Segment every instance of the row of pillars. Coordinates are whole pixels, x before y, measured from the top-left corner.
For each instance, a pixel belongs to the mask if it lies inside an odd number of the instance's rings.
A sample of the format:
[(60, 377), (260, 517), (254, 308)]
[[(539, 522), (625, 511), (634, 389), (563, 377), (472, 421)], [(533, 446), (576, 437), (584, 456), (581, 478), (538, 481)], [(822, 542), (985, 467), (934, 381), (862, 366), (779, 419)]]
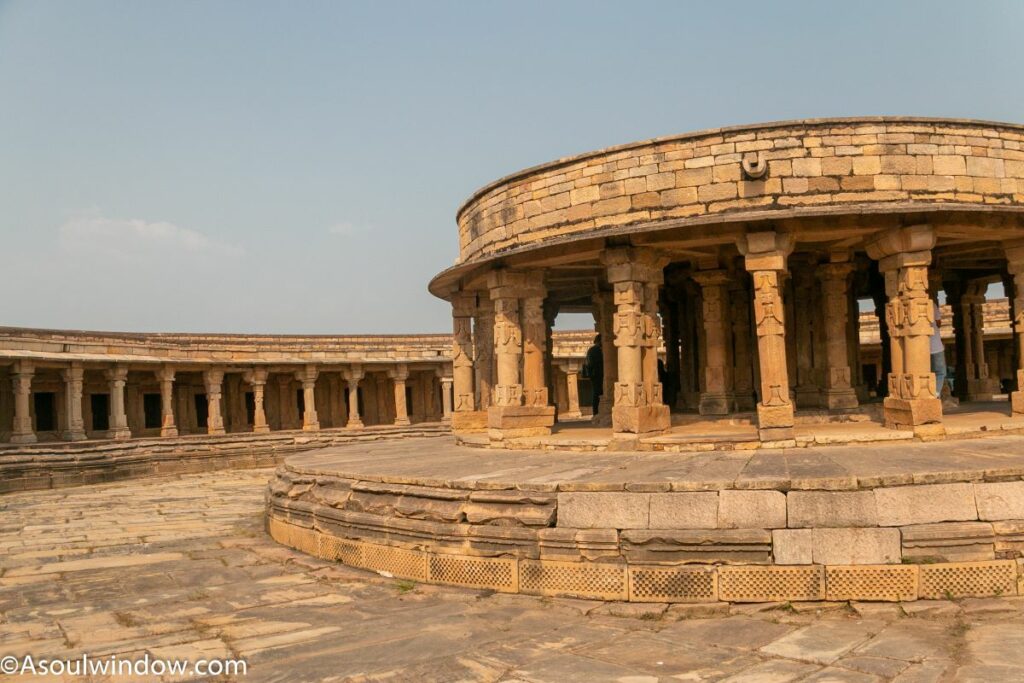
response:
[[(35, 366), (30, 360), (19, 360), (12, 367), (11, 380), (14, 397), (14, 412), (11, 436), (11, 443), (34, 443), (37, 439), (32, 423), (30, 403)], [(74, 361), (60, 372), (65, 385), (65, 426), (60, 438), (69, 441), (81, 441), (87, 438), (82, 411), (84, 365)], [(110, 404), (108, 439), (125, 440), (131, 437), (125, 405), (125, 387), (128, 375), (128, 367), (116, 364), (103, 372), (109, 388)], [(225, 434), (225, 427), (221, 407), (225, 370), (218, 368), (203, 370), (203, 381), (207, 403), (207, 435)], [(178, 431), (175, 416), (174, 396), (175, 368), (162, 366), (154, 371), (160, 387), (161, 401), (161, 418), (160, 437), (177, 437)], [(294, 372), (294, 377), (301, 383), (303, 394), (302, 430), (308, 431), (320, 430), (315, 389), (320, 369), (311, 363)], [(254, 402), (252, 429), (254, 433), (266, 433), (270, 431), (264, 406), (265, 391), (269, 372), (267, 368), (254, 368), (242, 372), (243, 381), (252, 388)], [(410, 375), (407, 364), (398, 364), (386, 372), (394, 385), (394, 425), (405, 426), (410, 424), (406, 395), (406, 383)], [(347, 384), (348, 410), (346, 428), (358, 429), (364, 426), (359, 410), (358, 393), (360, 381), (365, 377), (365, 370), (357, 364), (341, 372)], [(442, 420), (451, 421), (452, 406), (451, 399), (452, 377), (442, 374)]]
[[(840, 409), (858, 406), (856, 305), (849, 288), (854, 267), (847, 252), (833, 252), (828, 262), (802, 272), (800, 288), (818, 288), (823, 303), (820, 342), (824, 368), (823, 383), (815, 383), (810, 360), (802, 357), (813, 342), (787, 344), (787, 314), (797, 315), (796, 335), (811, 329), (799, 321), (810, 309), (805, 300), (784, 304), (783, 289), (793, 245), (791, 235), (768, 231), (745, 234), (736, 243), (753, 287), (749, 310), (736, 296), (737, 287), (729, 272), (713, 266), (692, 273), (701, 293), (700, 382), (678, 387), (683, 397), (699, 395), (698, 411), (711, 415), (756, 407), (760, 438), (767, 442), (793, 439), (794, 407), (802, 391), (814, 391), (822, 407)], [(453, 297), (455, 430), (479, 428), (484, 414), (492, 442), (510, 436), (549, 433), (552, 420), (547, 393), (550, 376), (550, 321), (540, 272), (497, 270), (490, 273), (486, 291), (460, 293)], [(595, 314), (604, 349), (604, 391), (597, 422), (608, 418), (617, 437), (634, 437), (660, 432), (669, 427), (669, 411), (658, 376), (657, 353), (662, 337), (658, 300), (668, 259), (651, 248), (617, 247), (602, 254), (611, 291), (594, 293)], [(929, 294), (929, 269), (936, 237), (931, 225), (920, 225), (882, 231), (866, 242), (867, 255), (876, 261), (885, 283), (881, 329), (888, 367), (883, 412), (886, 426), (930, 434), (941, 431), (942, 405), (937, 397), (929, 344), (935, 322), (933, 298)], [(969, 331), (960, 347), (970, 395), (983, 398), (993, 385), (984, 364), (981, 317), (982, 294), (949, 292), (957, 315), (974, 317), (956, 328)], [(1016, 294), (1013, 307), (1019, 346), (1018, 375), (1024, 372), (1024, 282), (1024, 246), (1005, 245)], [(673, 350), (679, 343), (680, 329), (669, 332), (669, 361), (675, 366)], [(1012, 395), (1014, 412), (1024, 412), (1024, 400), (1019, 390)], [(757, 348), (749, 349), (745, 341), (752, 326)], [(791, 391), (789, 370), (794, 364), (797, 386)], [(672, 326), (681, 325), (678, 316), (665, 316)]]

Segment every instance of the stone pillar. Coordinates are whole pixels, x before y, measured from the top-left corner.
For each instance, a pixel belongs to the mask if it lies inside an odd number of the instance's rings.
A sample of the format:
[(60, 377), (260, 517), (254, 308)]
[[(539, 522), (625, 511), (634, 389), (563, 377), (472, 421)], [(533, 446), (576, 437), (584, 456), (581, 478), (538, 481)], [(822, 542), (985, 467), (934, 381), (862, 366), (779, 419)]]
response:
[[(500, 442), (509, 437), (548, 435), (554, 422), (554, 408), (546, 404), (546, 389), (543, 385), (543, 359), (544, 339), (543, 296), (536, 296), (539, 292), (535, 280), (525, 274), (501, 269), (493, 271), (488, 276), (489, 295), (494, 304), (494, 353), (497, 375), (491, 404), (488, 409), (488, 429), (492, 442)], [(526, 315), (529, 326), (531, 358), (527, 361), (526, 371), (521, 374), (520, 359), (523, 355), (523, 329), (520, 323), (520, 297), (525, 295), (531, 299)], [(531, 405), (524, 405), (524, 376), (529, 383)]]
[(302, 430), (307, 431), (316, 431), (320, 429), (319, 420), (316, 407), (315, 388), (319, 372), (317, 366), (310, 364), (294, 374), (296, 378), (301, 384), (303, 391), (303, 401), (304, 409), (302, 417)]
[(31, 385), (34, 373), (34, 367), (31, 361), (23, 360), (16, 362), (12, 370), (11, 380), (14, 397), (14, 413), (11, 443), (34, 443), (38, 440), (33, 428), (30, 404), (31, 398)]
[(270, 428), (266, 418), (265, 407), (265, 388), (268, 376), (268, 369), (260, 367), (246, 371), (243, 375), (243, 380), (252, 387), (254, 400), (253, 433), (268, 433)]
[(523, 393), (524, 405), (542, 407), (549, 406), (549, 394), (546, 381), (545, 360), (547, 353), (547, 324), (544, 313), (544, 299), (546, 292), (542, 286), (536, 286), (522, 299), (523, 365)]
[(595, 315), (598, 331), (601, 336), (602, 363), (603, 369), (602, 376), (601, 397), (598, 408), (598, 414), (594, 419), (594, 424), (602, 426), (612, 426), (612, 410), (614, 402), (614, 392), (618, 374), (617, 352), (615, 342), (614, 322), (615, 316), (614, 296), (612, 292), (599, 291), (594, 294), (594, 301), (597, 309)]
[(757, 406), (759, 437), (762, 441), (788, 441), (794, 438), (794, 406), (790, 397), (786, 342), (785, 309), (781, 288), (781, 281), (786, 271), (788, 254), (793, 250), (791, 235), (772, 232), (749, 233), (741, 238), (738, 246), (745, 259), (745, 267), (752, 274), (755, 330), (758, 340), (758, 351), (760, 382), (760, 401)]
[(479, 374), (479, 368), (475, 368), (474, 351), (473, 316), (477, 311), (477, 295), (470, 293), (459, 293), (452, 298), (453, 323), (452, 372), (451, 384), (453, 389), (454, 414), (452, 418), (453, 430), (460, 432), (482, 430), (486, 424), (483, 414), (477, 411), (475, 396), (478, 389), (489, 388), (489, 379), (480, 384), (475, 383), (474, 370)]
[(110, 408), (108, 438), (118, 440), (126, 440), (131, 438), (131, 433), (127, 421), (124, 392), (128, 371), (126, 367), (116, 365), (105, 372), (105, 376), (108, 381), (110, 394)]
[(207, 417), (207, 435), (219, 435), (225, 433), (221, 407), (222, 388), (224, 373), (222, 369), (211, 369), (204, 371), (203, 376), (206, 394), (208, 410)]
[(1012, 325), (1015, 337), (1014, 342), (1016, 346), (1016, 389), (1010, 393), (1011, 410), (1013, 415), (1024, 415), (1024, 240), (1017, 240), (1006, 245), (1005, 249), (1009, 273), (1012, 277), (1012, 283), (1013, 287), (1006, 290), (1007, 297), (1011, 299), (1011, 309), (1013, 316)]
[[(967, 293), (961, 296), (961, 304), (965, 326), (964, 340), (971, 356), (967, 365), (967, 401), (992, 401), (995, 393), (999, 393), (999, 381), (992, 378), (986, 357), (984, 335), (984, 311), (986, 282), (977, 282), (969, 284)], [(1007, 291), (1008, 297), (1013, 295)]]
[(661, 386), (657, 376), (657, 350), (660, 344), (660, 326), (657, 320), (658, 289), (663, 280), (664, 261), (654, 250), (624, 247), (605, 250), (603, 257), (607, 270), (609, 283), (613, 286), (616, 310), (613, 324), (614, 342), (617, 352), (617, 380), (614, 386), (614, 404), (612, 410), (613, 432), (619, 440), (631, 440), (643, 435), (659, 433), (670, 426), (669, 408), (662, 401)]
[(190, 403), (192, 400), (192, 394), (191, 387), (179, 385), (178, 395), (177, 426), (179, 435), (186, 435), (191, 433), (189, 415)]
[[(494, 366), (494, 304), (486, 293), (477, 297), (473, 323), (473, 360), (475, 387), (476, 409), (485, 414), (492, 401), (495, 371)], [(483, 419), (482, 426), (487, 421)]]
[(930, 342), (934, 321), (933, 303), (928, 294), (928, 269), (936, 235), (929, 224), (883, 231), (866, 244), (869, 256), (879, 261), (879, 267), (886, 280), (886, 289), (889, 299), (886, 316), (891, 339), (892, 371), (889, 377), (889, 392), (883, 404), (885, 426), (893, 428), (912, 428), (916, 434), (930, 436), (942, 433), (942, 403), (935, 395), (935, 378), (930, 365)]
[(700, 401), (700, 373), (701, 359), (699, 349), (703, 335), (698, 328), (697, 308), (699, 303), (699, 295), (694, 284), (691, 280), (684, 285), (684, 295), (680, 303), (681, 339), (681, 359), (680, 394), (676, 407), (685, 410), (698, 410)]
[(161, 395), (161, 423), (160, 436), (165, 437), (178, 437), (178, 431), (176, 424), (173, 402), (173, 390), (175, 378), (175, 368), (168, 366), (162, 366), (155, 374), (160, 385)]
[(442, 422), (448, 424), (452, 423), (453, 415), (452, 395), (454, 380), (453, 376), (441, 375), (442, 399)]
[(395, 416), (394, 425), (399, 426), (406, 426), (410, 424), (410, 420), (408, 414), (406, 400), (406, 381), (409, 375), (407, 364), (398, 364), (395, 368), (388, 370), (388, 376), (393, 380)]
[(84, 369), (80, 363), (74, 362), (61, 371), (65, 386), (65, 428), (61, 435), (63, 440), (70, 441), (78, 441), (87, 439), (82, 412), (83, 386)]
[(854, 267), (851, 263), (839, 261), (820, 265), (817, 270), (822, 292), (825, 351), (825, 388), (823, 398), (824, 406), (830, 409), (842, 409), (856, 407), (859, 403), (853, 387), (851, 369), (849, 365), (850, 355), (848, 347), (849, 317), (849, 279)]
[(582, 417), (579, 398), (578, 378), (581, 365), (580, 361), (574, 360), (569, 361), (560, 361), (560, 367), (565, 374), (566, 380), (566, 410), (563, 417), (570, 418), (578, 418)]
[(733, 281), (728, 272), (722, 269), (697, 271), (693, 277), (701, 287), (703, 307), (702, 313), (706, 353), (704, 367), (704, 389), (701, 394), (699, 408), (700, 415), (724, 415), (729, 413), (735, 403), (732, 391), (732, 363), (730, 350), (732, 331), (728, 285)]
[(732, 337), (732, 390), (736, 410), (745, 412), (755, 410), (756, 406), (751, 347), (752, 340), (750, 318), (750, 302), (751, 296), (745, 276), (740, 273), (733, 273), (734, 282), (729, 292), (729, 315), (731, 319)]
[(794, 257), (792, 273), (793, 301), (793, 321), (792, 328), (794, 336), (790, 343), (795, 348), (796, 376), (796, 384), (794, 393), (797, 408), (812, 408), (820, 405), (820, 391), (815, 379), (814, 355), (815, 351), (813, 317), (814, 308), (813, 304), (815, 284), (813, 266), (805, 260)]
[(365, 427), (359, 412), (358, 390), (359, 382), (365, 376), (361, 366), (357, 364), (352, 366), (347, 370), (343, 374), (347, 384), (348, 398), (348, 415), (346, 428), (353, 429), (359, 429)]

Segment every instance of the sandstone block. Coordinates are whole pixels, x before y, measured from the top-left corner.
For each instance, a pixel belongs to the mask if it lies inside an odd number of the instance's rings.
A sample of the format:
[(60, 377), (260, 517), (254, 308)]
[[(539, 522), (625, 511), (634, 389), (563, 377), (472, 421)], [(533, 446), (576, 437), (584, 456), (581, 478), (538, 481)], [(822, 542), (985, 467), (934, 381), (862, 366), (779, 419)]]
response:
[(809, 564), (813, 563), (813, 541), (811, 529), (777, 529), (772, 532), (772, 546), (774, 563), (782, 565)]
[(648, 527), (649, 521), (650, 494), (621, 492), (567, 492), (558, 494), (557, 526), (584, 529), (600, 528), (619, 529), (642, 529)]
[(719, 507), (718, 524), (719, 528), (757, 528), (766, 529), (785, 528), (787, 520), (786, 511), (786, 496), (780, 491), (734, 490), (724, 490), (719, 493)]
[(651, 494), (650, 503), (650, 527), (660, 529), (711, 529), (717, 527), (718, 509), (718, 494), (714, 492), (680, 492), (678, 493), (659, 493)]
[(1019, 520), (1024, 519), (1024, 480), (1014, 482), (978, 483), (974, 485), (976, 500), (980, 520)]
[(813, 563), (831, 565), (886, 564), (901, 562), (900, 533), (898, 529), (886, 528), (823, 528), (812, 530), (813, 556)]
[(993, 525), (983, 522), (949, 522), (901, 527), (903, 556), (909, 558), (928, 558), (954, 562), (987, 560), (994, 559), (994, 538)]
[(972, 521), (978, 518), (975, 503), (973, 485), (966, 483), (878, 488), (874, 490), (879, 522), (880, 526), (901, 526), (950, 521)]
[(875, 494), (871, 491), (839, 491), (835, 492), (817, 491), (792, 491), (787, 496), (788, 526), (792, 528), (837, 527), (870, 527), (878, 524)]

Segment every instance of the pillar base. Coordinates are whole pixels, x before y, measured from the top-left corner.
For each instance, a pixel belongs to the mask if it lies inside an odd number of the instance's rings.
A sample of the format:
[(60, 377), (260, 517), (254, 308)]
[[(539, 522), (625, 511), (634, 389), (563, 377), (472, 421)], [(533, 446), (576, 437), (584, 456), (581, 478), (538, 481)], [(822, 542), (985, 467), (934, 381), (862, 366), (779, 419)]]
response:
[(126, 427), (122, 427), (118, 428), (114, 428), (107, 431), (107, 438), (114, 440), (127, 440), (131, 438), (131, 431)]
[(270, 429), (269, 425), (262, 425), (258, 426), (254, 426), (253, 433), (269, 433)]
[(169, 427), (162, 427), (160, 433), (160, 437), (178, 437), (178, 431), (176, 426), (171, 426)]
[(994, 395), (1000, 393), (1000, 389), (997, 382), (987, 378), (985, 379), (967, 380), (966, 401), (993, 401)]
[(29, 433), (27, 434), (12, 434), (10, 441), (11, 443), (20, 444), (37, 443), (37, 436), (33, 433)]
[(748, 412), (756, 410), (756, 401), (754, 395), (745, 392), (743, 393), (737, 393), (735, 397), (735, 407), (738, 412)]
[(350, 419), (346, 422), (345, 429), (360, 429), (364, 428), (365, 424), (361, 419), (355, 420)]
[(84, 431), (66, 431), (61, 434), (61, 439), (65, 441), (74, 442), (86, 440), (88, 437)]
[(570, 419), (582, 419), (583, 415), (581, 411), (577, 409), (578, 410), (572, 411), (567, 411), (563, 412), (558, 415), (559, 419), (563, 418)]
[(883, 403), (883, 415), (885, 427), (897, 429), (915, 428), (920, 425), (942, 423), (942, 404), (938, 398), (903, 399), (892, 397), (886, 397)]
[(223, 435), (226, 433), (224, 427), (218, 428), (207, 428), (206, 435)]
[(315, 423), (307, 424), (303, 424), (302, 429), (304, 431), (320, 431), (320, 426), (318, 422)]
[(1018, 390), (1010, 393), (1011, 410), (1012, 414), (1024, 414), (1024, 390)]
[(826, 390), (823, 397), (824, 408), (832, 409), (845, 409), (858, 407), (859, 403), (857, 393), (851, 388), (846, 389), (832, 390)]
[(459, 433), (477, 433), (486, 431), (488, 423), (488, 410), (478, 410), (476, 411), (457, 411), (451, 414), (451, 420), (452, 430)]
[(648, 406), (637, 407), (629, 406), (614, 406), (612, 410), (612, 419), (613, 431), (616, 435), (629, 434), (641, 436), (659, 434), (670, 428), (671, 424), (669, 406), (662, 404)]
[(766, 405), (759, 403), (757, 407), (759, 441), (786, 441), (794, 439), (794, 412), (792, 403), (787, 403), (780, 405)]
[(491, 441), (501, 441), (508, 438), (543, 436), (549, 435), (554, 422), (555, 410), (554, 406), (489, 406), (487, 413), (487, 423), (488, 431)]
[(700, 395), (698, 410), (701, 415), (725, 415), (729, 413), (730, 409), (734, 402), (734, 395), (727, 393), (705, 393)]
[(812, 408), (821, 407), (822, 403), (822, 398), (820, 390), (815, 386), (797, 386), (794, 392), (795, 400), (797, 408)]
[(400, 419), (396, 418), (393, 423), (393, 426), (410, 426), (411, 422), (409, 418), (404, 418)]

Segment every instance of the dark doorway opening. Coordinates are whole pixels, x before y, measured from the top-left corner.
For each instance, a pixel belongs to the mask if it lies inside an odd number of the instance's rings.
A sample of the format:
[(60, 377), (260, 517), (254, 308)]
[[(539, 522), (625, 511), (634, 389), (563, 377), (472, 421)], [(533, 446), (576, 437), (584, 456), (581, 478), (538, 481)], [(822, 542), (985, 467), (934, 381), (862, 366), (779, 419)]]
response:
[(56, 421), (55, 394), (52, 392), (35, 392), (33, 396), (35, 420), (35, 430), (38, 432), (48, 432), (56, 430)]
[(160, 394), (143, 394), (144, 421), (144, 427), (148, 429), (160, 428), (161, 424), (162, 410)]
[(208, 404), (206, 394), (194, 394), (194, 400), (197, 422), (197, 427), (201, 429), (206, 429), (208, 425)]
[(109, 394), (90, 394), (90, 403), (92, 418), (92, 430), (100, 432), (109, 430)]

